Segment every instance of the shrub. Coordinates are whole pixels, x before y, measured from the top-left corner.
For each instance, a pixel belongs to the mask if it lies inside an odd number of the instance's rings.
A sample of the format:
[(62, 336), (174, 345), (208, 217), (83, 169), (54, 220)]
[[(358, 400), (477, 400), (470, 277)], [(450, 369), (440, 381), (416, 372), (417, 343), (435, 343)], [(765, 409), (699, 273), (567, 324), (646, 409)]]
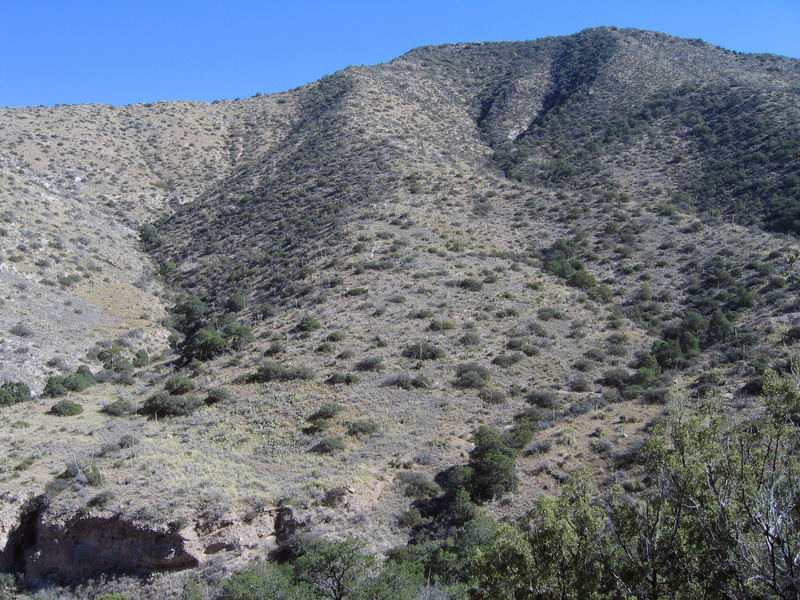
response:
[(10, 406), (17, 403), (31, 400), (31, 393), (29, 388), (25, 383), (8, 381), (0, 385), (0, 406)]
[(532, 390), (526, 397), (526, 401), (535, 407), (547, 409), (559, 408), (563, 404), (563, 400), (560, 395), (553, 391), (541, 390)]
[(367, 419), (363, 420), (357, 420), (348, 424), (348, 434), (354, 436), (371, 435), (377, 432), (380, 427), (378, 423), (371, 419)]
[(250, 376), (250, 381), (257, 383), (265, 383), (275, 381), (308, 380), (315, 378), (313, 370), (308, 367), (292, 367), (288, 368), (275, 361), (268, 361), (258, 369), (257, 372)]
[(16, 323), (10, 330), (12, 334), (22, 337), (32, 337), (35, 335), (35, 331), (29, 326), (22, 323)]
[(586, 377), (582, 376), (577, 376), (571, 380), (569, 384), (570, 388), (573, 392), (585, 392), (590, 391), (591, 385), (589, 381)]
[(461, 389), (472, 388), (482, 388), (487, 386), (491, 377), (489, 370), (485, 367), (475, 362), (463, 363), (457, 367), (455, 380), (453, 382), (454, 387)]
[(475, 346), (481, 344), (481, 337), (477, 333), (473, 332), (467, 332), (461, 337), (459, 341), (462, 345), (467, 346)]
[(117, 416), (117, 417), (130, 414), (134, 411), (134, 406), (128, 400), (120, 399), (103, 406), (99, 411), (110, 416)]
[(224, 388), (218, 387), (214, 387), (216, 388), (211, 388), (208, 392), (204, 402), (206, 405), (210, 405), (227, 402), (230, 400), (231, 396), (229, 392)]
[(422, 473), (411, 471), (403, 471), (398, 474), (398, 479), (404, 486), (404, 495), (411, 497), (434, 497), (441, 493), (440, 487), (435, 483), (431, 481)]
[(47, 379), (42, 395), (44, 397), (54, 398), (59, 397), (66, 396), (69, 391), (64, 384), (64, 378), (53, 376)]
[(329, 334), (326, 339), (330, 342), (340, 342), (344, 340), (346, 336), (343, 331), (336, 331)]
[(327, 402), (320, 406), (313, 414), (308, 417), (308, 421), (314, 421), (322, 419), (333, 419), (337, 414), (343, 410), (343, 406), (334, 402)]
[(451, 330), (455, 328), (455, 326), (452, 322), (440, 320), (433, 320), (428, 327), (431, 331), (437, 332)]
[(341, 438), (335, 437), (326, 437), (314, 446), (311, 451), (318, 454), (331, 454), (345, 449), (345, 443)]
[(492, 360), (492, 364), (505, 368), (513, 365), (519, 362), (523, 359), (524, 355), (519, 352), (512, 352), (508, 354), (503, 353), (499, 355)]
[(195, 383), (190, 378), (176, 374), (169, 377), (165, 383), (165, 390), (174, 396), (179, 396), (187, 393), (195, 389)]
[(333, 385), (342, 383), (347, 385), (354, 384), (359, 382), (359, 377), (352, 373), (348, 373), (334, 372), (326, 379), (326, 383)]
[(246, 306), (246, 301), (243, 295), (238, 293), (234, 293), (226, 301), (224, 306), (226, 311), (233, 313), (237, 313), (243, 310)]
[(472, 278), (467, 278), (460, 280), (457, 284), (459, 288), (471, 291), (478, 291), (482, 290), (484, 284), (480, 280)]
[(321, 328), (321, 325), (315, 316), (308, 314), (302, 317), (297, 326), (297, 329), (301, 332), (306, 333), (315, 331)]
[(58, 402), (54, 405), (51, 408), (48, 413), (57, 416), (74, 416), (83, 413), (83, 407), (79, 404), (71, 400), (65, 399)]
[(371, 357), (368, 357), (361, 360), (355, 365), (355, 369), (359, 371), (382, 371), (384, 367), (383, 359), (380, 357), (375, 356)]
[(480, 390), (479, 395), (478, 393), (479, 398), (488, 404), (500, 404), (506, 402), (506, 394), (502, 390), (495, 388), (489, 388)]
[(399, 374), (391, 377), (384, 382), (384, 385), (398, 387), (405, 390), (414, 389), (427, 389), (430, 385), (430, 381), (424, 375), (420, 375), (412, 378), (412, 377), (406, 374)]
[(437, 360), (445, 357), (445, 351), (429, 342), (417, 342), (406, 347), (402, 352), (402, 356), (413, 359), (422, 360)]
[(195, 397), (186, 395), (180, 396), (172, 396), (165, 391), (161, 391), (148, 398), (144, 403), (142, 407), (142, 413), (160, 418), (167, 416), (181, 416), (188, 415), (204, 404), (201, 400)]
[(150, 363), (150, 358), (147, 352), (143, 349), (139, 349), (136, 354), (133, 361), (132, 365), (137, 368), (148, 366)]

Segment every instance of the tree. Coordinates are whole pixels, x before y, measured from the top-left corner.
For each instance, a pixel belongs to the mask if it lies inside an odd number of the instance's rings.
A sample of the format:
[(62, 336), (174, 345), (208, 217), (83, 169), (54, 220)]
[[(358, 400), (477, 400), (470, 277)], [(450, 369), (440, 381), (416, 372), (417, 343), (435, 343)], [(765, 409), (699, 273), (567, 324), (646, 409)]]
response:
[(353, 537), (349, 537), (342, 541), (332, 541), (320, 538), (310, 542), (295, 564), (298, 580), (307, 583), (320, 597), (332, 600), (347, 600), (360, 598), (361, 588), (375, 567), (375, 558), (365, 552), (366, 541)]

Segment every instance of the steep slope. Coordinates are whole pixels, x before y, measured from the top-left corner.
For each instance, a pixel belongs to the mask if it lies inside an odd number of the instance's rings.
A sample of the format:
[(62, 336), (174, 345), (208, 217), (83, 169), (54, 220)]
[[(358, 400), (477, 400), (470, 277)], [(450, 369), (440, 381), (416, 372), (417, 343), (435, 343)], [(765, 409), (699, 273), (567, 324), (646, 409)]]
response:
[[(0, 566), (27, 569), (31, 576), (83, 576), (62, 556), (37, 556), (32, 530), (48, 541), (67, 534), (107, 555), (114, 532), (130, 532), (159, 551), (140, 563), (131, 555), (108, 569), (168, 568), (233, 566), (276, 547), (287, 523), (320, 534), (362, 534), (379, 550), (404, 544), (411, 535), (436, 537), (435, 515), (449, 467), (466, 463), (476, 429), (492, 426), (518, 445), (516, 488), (484, 499), (496, 518), (523, 516), (542, 492), (555, 493), (576, 468), (587, 465), (598, 485), (645, 489), (638, 447), (668, 405), (710, 402), (730, 414), (753, 406), (767, 367), (787, 370), (799, 323), (795, 238), (780, 234), (796, 230), (800, 60), (744, 55), (651, 32), (599, 28), (560, 39), (418, 48), (384, 65), (350, 68), (289, 92), (222, 103), (156, 103), (148, 106), (5, 109), (0, 118), (2, 185), (3, 360), (0, 378), (28, 382), (36, 393), (83, 364), (99, 382), (69, 396), (83, 407), (82, 415), (57, 417), (47, 394), (0, 410), (5, 455), (3, 533), (8, 542)], [(91, 525), (81, 540), (81, 518)]]

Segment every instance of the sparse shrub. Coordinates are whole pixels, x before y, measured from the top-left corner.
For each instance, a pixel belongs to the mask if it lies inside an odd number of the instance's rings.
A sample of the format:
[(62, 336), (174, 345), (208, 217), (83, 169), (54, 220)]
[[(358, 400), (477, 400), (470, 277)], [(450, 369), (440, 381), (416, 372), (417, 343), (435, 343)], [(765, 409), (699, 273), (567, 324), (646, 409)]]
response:
[(545, 438), (535, 442), (528, 448), (527, 453), (530, 454), (542, 454), (550, 451), (552, 447), (552, 440)]
[(347, 496), (348, 492), (346, 488), (339, 486), (337, 486), (330, 489), (326, 490), (321, 501), (321, 505), (329, 507), (335, 507), (339, 505), (343, 499)]
[(406, 496), (419, 498), (422, 497), (434, 497), (441, 493), (440, 487), (435, 483), (429, 480), (424, 474), (413, 471), (401, 471), (398, 475), (398, 479), (404, 486), (404, 493)]
[(83, 407), (79, 404), (71, 400), (65, 399), (54, 404), (49, 411), (49, 414), (57, 416), (73, 416), (81, 414), (83, 411)]
[(457, 367), (455, 380), (453, 382), (454, 387), (461, 389), (471, 388), (475, 388), (479, 389), (487, 386), (491, 376), (489, 370), (485, 367), (475, 362), (463, 363)]
[(466, 333), (461, 337), (459, 341), (462, 345), (467, 346), (475, 346), (480, 345), (482, 340), (479, 334), (470, 331)]
[(20, 322), (11, 327), (10, 332), (15, 335), (26, 338), (35, 336), (35, 330), (29, 326), (25, 324)]
[(424, 319), (430, 318), (434, 316), (434, 311), (430, 309), (418, 309), (420, 310), (413, 311), (409, 314), (409, 318)]
[(374, 371), (372, 372), (382, 371), (384, 368), (383, 358), (376, 356), (371, 356), (373, 357), (368, 357), (361, 360), (355, 365), (355, 369), (359, 371)]
[(478, 395), (481, 400), (488, 404), (503, 404), (506, 400), (506, 394), (502, 390), (495, 388), (487, 388), (479, 391)]
[(333, 385), (338, 384), (344, 384), (349, 385), (354, 384), (359, 382), (359, 377), (352, 373), (348, 373), (334, 372), (326, 379), (326, 383)]
[(419, 360), (437, 360), (445, 357), (445, 351), (430, 342), (418, 342), (408, 346), (403, 350), (402, 355), (403, 357)]

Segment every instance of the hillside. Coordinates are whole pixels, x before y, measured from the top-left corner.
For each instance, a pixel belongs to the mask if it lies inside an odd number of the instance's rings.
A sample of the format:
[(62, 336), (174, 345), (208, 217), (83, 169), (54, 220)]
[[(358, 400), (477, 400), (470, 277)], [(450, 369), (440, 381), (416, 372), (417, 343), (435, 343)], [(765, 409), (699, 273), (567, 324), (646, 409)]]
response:
[[(800, 60), (764, 55), (746, 55), (653, 32), (600, 28), (561, 38), (418, 48), (384, 65), (349, 67), (309, 85), (278, 94), (210, 104), (180, 102), (125, 106), (67, 106), (0, 109), (0, 308), (0, 380), (27, 384), (34, 396), (0, 402), (0, 446), (6, 458), (0, 478), (0, 571), (22, 572), (31, 580), (85, 581), (105, 574), (169, 573), (150, 586), (128, 578), (73, 592), (78, 596), (110, 589), (154, 598), (191, 578), (214, 588), (225, 574), (282, 545), (296, 532), (335, 538), (357, 534), (376, 552), (448, 543), (464, 523), (452, 516), (460, 484), (474, 509), (511, 524), (527, 517), (543, 496), (558, 496), (585, 466), (597, 495), (622, 487), (636, 503), (656, 485), (643, 448), (665, 424), (701, 409), (737, 422), (763, 412), (764, 381), (789, 372), (800, 325), (797, 297), (800, 215)], [(481, 478), (480, 449), (496, 430), (504, 458)], [(425, 562), (445, 587), (453, 573)], [(79, 406), (60, 413), (51, 410), (66, 398)]]

